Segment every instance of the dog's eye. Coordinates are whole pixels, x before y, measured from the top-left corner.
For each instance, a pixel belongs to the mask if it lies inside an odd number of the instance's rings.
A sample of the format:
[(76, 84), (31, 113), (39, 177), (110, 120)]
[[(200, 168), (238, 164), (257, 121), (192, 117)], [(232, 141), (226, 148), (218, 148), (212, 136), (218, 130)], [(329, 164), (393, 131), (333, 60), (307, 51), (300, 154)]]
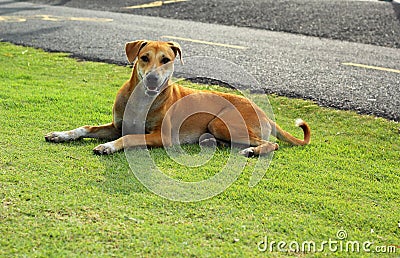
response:
[(165, 59), (164, 57), (161, 61), (161, 63), (166, 64), (170, 62), (171, 60), (170, 59), (165, 57)]
[(146, 56), (142, 56), (141, 59), (143, 62), (149, 62), (149, 58)]

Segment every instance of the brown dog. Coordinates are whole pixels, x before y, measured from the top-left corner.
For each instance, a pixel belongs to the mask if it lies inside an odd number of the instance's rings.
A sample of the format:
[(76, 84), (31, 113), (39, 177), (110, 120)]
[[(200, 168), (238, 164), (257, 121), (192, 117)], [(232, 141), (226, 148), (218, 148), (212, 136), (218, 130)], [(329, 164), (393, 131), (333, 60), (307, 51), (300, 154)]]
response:
[[(205, 134), (212, 134), (218, 141), (229, 142), (249, 146), (239, 153), (246, 156), (255, 156), (265, 154), (278, 149), (278, 145), (264, 139), (271, 134), (277, 138), (295, 145), (307, 145), (310, 141), (310, 129), (306, 122), (299, 119), (295, 123), (304, 130), (304, 140), (298, 139), (282, 129), (265, 115), (264, 112), (247, 99), (241, 96), (218, 92), (202, 91), (187, 88), (171, 83), (173, 69), (173, 62), (179, 53), (182, 62), (182, 54), (179, 44), (171, 42), (145, 41), (142, 40), (126, 43), (126, 54), (130, 63), (136, 60), (131, 77), (119, 90), (113, 108), (113, 122), (102, 126), (84, 126), (70, 131), (49, 133), (45, 137), (46, 141), (53, 142), (63, 142), (86, 138), (108, 139), (113, 141), (99, 145), (93, 150), (95, 154), (111, 154), (126, 148), (139, 146), (160, 147), (183, 143), (194, 143), (199, 142), (200, 137)], [(153, 98), (148, 110), (142, 110), (146, 104), (129, 105), (133, 115), (148, 112), (143, 117), (145, 124), (145, 132), (122, 135), (122, 130), (125, 110), (129, 99), (134, 90), (139, 97), (135, 99), (139, 102), (147, 97)], [(175, 131), (179, 133), (178, 140), (174, 135)]]

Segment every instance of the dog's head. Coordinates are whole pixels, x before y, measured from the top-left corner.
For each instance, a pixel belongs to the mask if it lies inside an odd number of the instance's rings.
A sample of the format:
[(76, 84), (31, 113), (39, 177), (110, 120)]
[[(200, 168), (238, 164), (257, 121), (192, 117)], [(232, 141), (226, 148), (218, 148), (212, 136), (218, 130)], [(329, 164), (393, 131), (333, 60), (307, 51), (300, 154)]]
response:
[(173, 73), (174, 67), (174, 61), (178, 54), (182, 63), (182, 53), (179, 43), (171, 42), (151, 41), (137, 40), (139, 41), (128, 42), (125, 47), (127, 58), (130, 63), (136, 61), (135, 67), (137, 76), (140, 81), (142, 79), (146, 94), (150, 96), (154, 96), (160, 93), (166, 87)]

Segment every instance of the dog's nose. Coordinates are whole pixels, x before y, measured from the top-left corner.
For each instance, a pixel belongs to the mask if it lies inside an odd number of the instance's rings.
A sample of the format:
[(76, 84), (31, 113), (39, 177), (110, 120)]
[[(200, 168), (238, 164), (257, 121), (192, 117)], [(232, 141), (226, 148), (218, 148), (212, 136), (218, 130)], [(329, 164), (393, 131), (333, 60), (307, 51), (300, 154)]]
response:
[(150, 87), (151, 86), (152, 86), (156, 87), (158, 82), (159, 78), (156, 74), (149, 74), (146, 78), (146, 80)]

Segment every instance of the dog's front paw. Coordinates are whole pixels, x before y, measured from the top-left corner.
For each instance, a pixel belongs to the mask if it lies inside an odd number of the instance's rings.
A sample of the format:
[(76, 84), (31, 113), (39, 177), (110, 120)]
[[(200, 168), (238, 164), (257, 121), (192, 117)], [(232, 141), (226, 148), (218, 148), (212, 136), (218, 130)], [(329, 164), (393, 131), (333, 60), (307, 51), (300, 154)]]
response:
[(244, 149), (239, 152), (239, 154), (244, 156), (247, 157), (251, 157), (255, 156), (255, 149), (254, 147), (251, 147)]
[(98, 145), (98, 146), (93, 149), (94, 154), (99, 155), (109, 155), (114, 153), (118, 150), (115, 147), (113, 142), (109, 142), (107, 143)]
[(52, 142), (57, 143), (69, 141), (73, 140), (73, 138), (70, 133), (66, 132), (53, 132), (45, 135), (45, 140), (48, 142)]

